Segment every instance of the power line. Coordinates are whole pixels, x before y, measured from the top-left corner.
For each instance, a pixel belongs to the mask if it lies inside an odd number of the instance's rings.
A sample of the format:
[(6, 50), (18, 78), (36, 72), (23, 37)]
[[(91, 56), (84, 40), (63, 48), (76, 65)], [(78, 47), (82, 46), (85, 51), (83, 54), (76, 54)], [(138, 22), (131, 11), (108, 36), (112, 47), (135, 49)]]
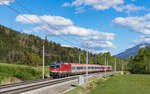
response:
[[(23, 8), (28, 12), (32, 14), (36, 14), (34, 13), (29, 9), (20, 2), (18, 1), (16, 1), (17, 4)], [(50, 26), (50, 24), (39, 17), (37, 18), (41, 19), (39, 20), (45, 23), (49, 26)], [(74, 40), (75, 40), (79, 41), (77, 39), (70, 37), (71, 38)], [(54, 27), (57, 31), (58, 29)], [(61, 37), (61, 39), (62, 39), (62, 38)]]
[[(19, 1), (16, 1), (16, 2), (19, 6), (23, 7), (28, 12), (32, 14), (36, 14), (34, 13), (20, 2)], [(38, 17), (42, 22), (46, 23), (49, 26), (51, 25), (47, 22), (40, 18), (40, 17)], [(79, 41), (79, 40), (77, 40), (76, 38), (73, 38), (73, 37), (69, 36), (69, 38), (73, 39), (73, 40)], [(86, 49), (86, 47), (77, 46), (80, 48)], [(78, 45), (78, 43), (76, 43), (75, 45), (77, 44)], [(57, 30), (57, 28), (54, 27)], [(74, 44), (74, 43), (71, 43), (71, 44)], [(59, 35), (60, 38), (62, 39)], [(63, 39), (64, 41), (65, 39)], [(54, 35), (57, 36), (57, 35)], [(68, 36), (67, 36), (68, 37)]]
[[(50, 31), (45, 28), (41, 28), (42, 27), (38, 24), (34, 22), (30, 19), (27, 17), (23, 15), (21, 16), (26, 19), (32, 23), (33, 24), (40, 27), (42, 30), (44, 29), (44, 31), (48, 31), (48, 32)], [(0, 1), (0, 2), (8, 8), (17, 13), (17, 14), (21, 14), (19, 11), (12, 7), (7, 5)], [(74, 45), (74, 44), (77, 45), (74, 43), (73, 43), (70, 41), (64, 39), (59, 36), (55, 36), (62, 40), (66, 42), (70, 43)]]

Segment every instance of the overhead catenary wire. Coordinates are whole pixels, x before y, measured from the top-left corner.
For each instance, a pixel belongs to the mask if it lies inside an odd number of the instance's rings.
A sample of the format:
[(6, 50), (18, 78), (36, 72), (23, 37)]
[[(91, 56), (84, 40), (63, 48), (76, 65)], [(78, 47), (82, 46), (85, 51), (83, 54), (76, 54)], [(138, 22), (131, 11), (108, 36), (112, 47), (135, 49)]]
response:
[[(37, 26), (43, 30), (48, 32), (50, 31), (45, 28), (41, 27), (41, 25), (34, 22), (30, 19), (27, 17), (23, 15), (22, 16), (22, 17), (29, 21), (33, 24)], [(8, 8), (17, 13), (17, 14), (21, 14), (21, 12), (20, 12), (16, 9), (8, 5), (7, 5), (1, 1), (0, 2), (1, 3), (4, 5)], [(78, 45), (70, 41), (64, 39), (59, 36), (55, 36), (58, 38), (68, 43), (70, 43), (74, 45)]]
[[(43, 30), (48, 32), (50, 31), (45, 28), (41, 27), (41, 25), (37, 23), (36, 23), (27, 17), (23, 15), (21, 15), (22, 17), (29, 21), (33, 24), (39, 27), (39, 29), (40, 27), (42, 31)], [(55, 35), (56, 37), (68, 43), (71, 43), (72, 45), (76, 45), (76, 47), (79, 48), (83, 49), (84, 50), (87, 48), (85, 47), (77, 46), (78, 44), (76, 43), (71, 42), (73, 41), (66, 40), (63, 38), (59, 36)], [(21, 12), (14, 8), (8, 5), (7, 5), (0, 1), (1, 3), (5, 5), (5, 6), (18, 14), (21, 14)], [(27, 8), (22, 4), (20, 2), (16, 1), (17, 4), (22, 7), (27, 11), (32, 14), (34, 14), (31, 10)], [(38, 17), (40, 21), (46, 23), (49, 27), (49, 23), (45, 21), (39, 17)], [(57, 29), (57, 28), (56, 27), (56, 29)]]
[[(16, 1), (16, 5), (17, 4), (23, 8), (28, 12), (31, 14), (36, 14), (34, 13), (29, 9), (25, 6), (19, 1)], [(49, 26), (50, 26), (50, 24), (44, 20), (39, 17), (38, 18), (39, 20), (45, 23)], [(78, 40), (72, 37), (68, 37), (71, 38), (74, 40), (78, 41)], [(54, 27), (56, 30), (58, 29)], [(56, 34), (55, 36), (57, 36)], [(82, 48), (81, 46), (80, 48)], [(60, 36), (59, 35), (59, 37), (60, 37)], [(61, 37), (61, 39), (62, 39), (62, 38)], [(72, 44), (72, 43), (71, 42), (71, 44)], [(76, 44), (77, 44), (77, 43), (76, 42)]]
[[(23, 8), (28, 12), (32, 14), (36, 14), (34, 12), (21, 3), (21, 1), (15, 1), (16, 3), (17, 4)], [(48, 25), (50, 24), (39, 17), (40, 21), (41, 20)], [(76, 38), (70, 37), (71, 38), (77, 41), (78, 41)], [(56, 27), (55, 29), (57, 29)]]

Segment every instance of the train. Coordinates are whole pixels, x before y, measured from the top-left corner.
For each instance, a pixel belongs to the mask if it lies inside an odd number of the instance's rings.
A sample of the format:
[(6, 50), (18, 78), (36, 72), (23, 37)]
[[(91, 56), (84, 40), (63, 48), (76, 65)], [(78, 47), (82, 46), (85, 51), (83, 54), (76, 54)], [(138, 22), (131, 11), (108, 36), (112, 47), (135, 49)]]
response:
[(87, 69), (88, 73), (103, 72), (106, 70), (107, 71), (112, 71), (112, 66), (99, 65), (93, 64), (87, 64), (87, 65), (85, 64), (71, 63), (54, 62), (50, 65), (50, 76), (54, 78), (59, 78), (66, 77), (70, 76), (75, 75), (85, 74)]

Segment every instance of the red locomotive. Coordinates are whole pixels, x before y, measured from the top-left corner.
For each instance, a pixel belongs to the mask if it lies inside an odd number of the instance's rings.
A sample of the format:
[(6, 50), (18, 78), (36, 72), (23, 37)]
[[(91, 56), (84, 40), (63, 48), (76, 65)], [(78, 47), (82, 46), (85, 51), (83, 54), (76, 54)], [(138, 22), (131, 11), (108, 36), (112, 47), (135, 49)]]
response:
[(89, 64), (86, 66), (86, 64), (82, 64), (70, 63), (52, 63), (50, 66), (50, 76), (54, 78), (59, 77), (57, 78), (62, 77), (66, 77), (71, 75), (84, 74), (86, 73), (86, 67), (88, 68), (88, 72), (90, 73), (99, 72), (104, 72), (106, 68), (106, 71), (112, 71), (112, 66), (105, 66), (101, 65)]

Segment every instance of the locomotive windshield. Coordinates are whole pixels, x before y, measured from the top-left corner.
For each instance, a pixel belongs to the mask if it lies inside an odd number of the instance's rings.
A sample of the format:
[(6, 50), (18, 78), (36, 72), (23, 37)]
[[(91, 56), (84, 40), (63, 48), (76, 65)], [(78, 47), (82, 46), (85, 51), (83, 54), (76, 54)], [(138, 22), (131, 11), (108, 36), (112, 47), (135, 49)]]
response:
[(51, 68), (60, 68), (60, 65), (50, 65)]

